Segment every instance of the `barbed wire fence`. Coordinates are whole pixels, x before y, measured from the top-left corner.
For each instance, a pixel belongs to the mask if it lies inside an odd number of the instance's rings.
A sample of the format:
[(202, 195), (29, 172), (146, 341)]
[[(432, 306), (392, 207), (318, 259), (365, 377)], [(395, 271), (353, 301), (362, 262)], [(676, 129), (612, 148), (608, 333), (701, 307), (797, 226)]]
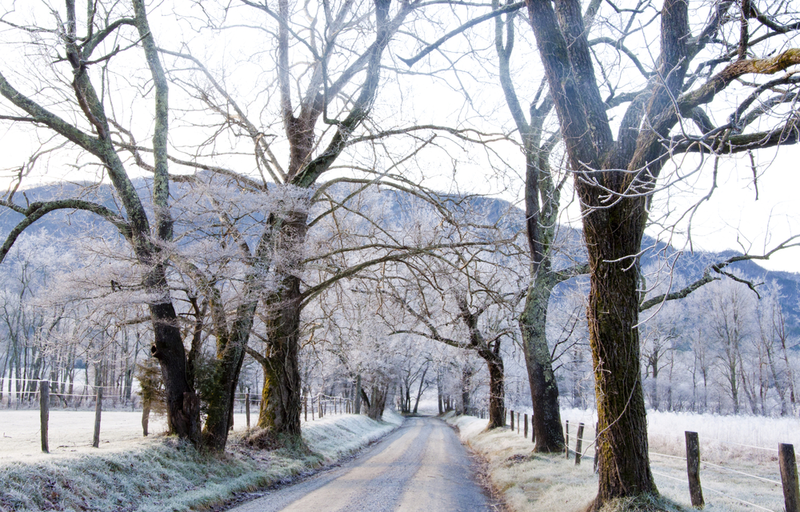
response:
[[(652, 472), (659, 477), (684, 483), (689, 492), (692, 506), (701, 508), (704, 504), (703, 490), (728, 500), (748, 507), (771, 512), (780, 512), (776, 509), (768, 508), (736, 495), (736, 490), (727, 489), (723, 490), (707, 485), (701, 485), (700, 473), (701, 467), (704, 474), (711, 473), (732, 475), (770, 485), (772, 490), (782, 489), (785, 507), (781, 512), (800, 512), (800, 489), (798, 478), (796, 458), (792, 444), (780, 443), (777, 449), (710, 438), (704, 440), (752, 450), (759, 450), (770, 453), (778, 462), (781, 479), (768, 478), (728, 465), (714, 463), (700, 458), (699, 438), (696, 432), (684, 432), (686, 443), (686, 456), (678, 456), (660, 453), (650, 450)], [(570, 431), (570, 421), (564, 421), (565, 455), (567, 460), (574, 460), (577, 466), (583, 458), (593, 455), (594, 464), (593, 469), (597, 471), (598, 456), (597, 445), (597, 425), (587, 425), (579, 422), (573, 435)], [(506, 423), (512, 432), (518, 433), (528, 438), (529, 414), (518, 411), (509, 410)], [(679, 460), (686, 463), (687, 478), (679, 478), (664, 471), (657, 459), (665, 460)], [(535, 442), (531, 427), (531, 441)], [(532, 427), (532, 413), (530, 423)]]
[[(150, 409), (142, 407), (144, 402), (132, 391), (129, 398), (119, 395), (119, 386), (83, 384), (78, 392), (67, 393), (62, 383), (42, 379), (36, 380), (29, 379), (24, 385), (29, 389), (18, 391), (14, 388), (11, 393), (4, 394), (3, 401), (6, 408), (25, 409), (39, 409), (40, 436), (42, 452), (49, 453), (49, 432), (51, 407), (57, 407), (61, 409), (90, 410), (94, 407), (95, 414), (92, 446), (96, 448), (99, 444), (102, 412), (111, 400), (111, 410), (119, 410), (122, 404), (124, 410), (142, 411), (143, 437), (148, 435), (147, 429)], [(343, 396), (336, 396), (319, 393), (303, 396), (303, 406), (302, 421), (314, 421), (330, 415), (352, 414), (355, 408), (353, 399)], [(234, 412), (245, 413), (246, 429), (251, 429), (251, 410), (257, 415), (261, 402), (260, 396), (252, 394), (248, 391), (234, 395)]]

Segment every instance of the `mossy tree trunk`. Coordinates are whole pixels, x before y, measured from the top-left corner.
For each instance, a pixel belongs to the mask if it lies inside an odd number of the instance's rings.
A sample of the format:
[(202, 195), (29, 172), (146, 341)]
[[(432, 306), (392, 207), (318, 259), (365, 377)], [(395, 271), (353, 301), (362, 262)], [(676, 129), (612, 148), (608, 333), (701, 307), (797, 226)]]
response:
[(611, 208), (593, 211), (585, 217), (584, 227), (590, 262), (591, 274), (587, 313), (595, 376), (599, 439), (599, 495), (604, 501), (612, 498), (657, 492), (649, 464), (646, 414), (641, 375), (638, 321), (639, 317), (639, 266), (629, 257), (639, 251), (645, 216), (643, 199), (626, 199)]
[[(564, 437), (560, 420), (559, 393), (552, 366), (552, 360), (546, 336), (547, 310), (552, 290), (561, 282), (585, 270), (580, 267), (557, 272), (552, 269), (553, 245), (558, 227), (558, 216), (561, 184), (554, 183), (550, 170), (549, 157), (558, 139), (556, 134), (545, 137), (544, 124), (555, 103), (548, 93), (541, 100), (538, 94), (529, 107), (527, 118), (516, 92), (510, 70), (510, 62), (515, 40), (514, 14), (495, 17), (495, 48), (499, 62), (499, 80), (510, 112), (520, 135), (525, 157), (525, 194), (526, 234), (531, 257), (530, 278), (523, 311), (519, 320), (533, 409), (532, 428), (536, 442), (534, 450), (538, 452), (561, 452), (564, 448)], [(493, 0), (494, 10), (500, 9), (500, 1)]]
[(549, 274), (544, 272), (535, 276), (526, 296), (525, 307), (520, 319), (524, 353), (532, 401), (533, 414), (531, 420), (535, 444), (534, 451), (542, 453), (552, 453), (564, 451), (564, 436), (560, 416), (558, 387), (552, 367), (551, 353), (548, 345), (545, 331), (549, 298), (554, 285), (545, 281)]
[(300, 325), (303, 297), (301, 293), (299, 272), (302, 248), (307, 232), (307, 216), (306, 212), (288, 211), (279, 218), (274, 216), (271, 221), (274, 226), (273, 242), (280, 250), (282, 257), (279, 265), (274, 270), (281, 278), (277, 290), (266, 299), (263, 306), (266, 326), (267, 352), (261, 360), (265, 377), (258, 423), (259, 427), (272, 429), (275, 433), (291, 436), (300, 436), (300, 417), (302, 410), (302, 391), (298, 356), (300, 337)]

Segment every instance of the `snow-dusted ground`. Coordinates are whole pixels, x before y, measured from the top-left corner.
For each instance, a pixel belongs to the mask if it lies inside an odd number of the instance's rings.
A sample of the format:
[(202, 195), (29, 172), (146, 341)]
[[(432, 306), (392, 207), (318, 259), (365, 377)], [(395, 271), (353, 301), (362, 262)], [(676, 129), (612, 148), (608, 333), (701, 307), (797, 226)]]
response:
[[(698, 432), (701, 444), (701, 477), (706, 505), (705, 510), (712, 512), (739, 512), (758, 510), (782, 511), (784, 506), (777, 452), (778, 443), (800, 444), (800, 418), (786, 418), (740, 417), (650, 412), (648, 416), (652, 472), (662, 495), (685, 507), (690, 507), (686, 469), (684, 435), (685, 430)], [(575, 466), (573, 457), (568, 462), (564, 455), (542, 456), (531, 454), (531, 441), (508, 429), (485, 432), (487, 421), (471, 417), (455, 417), (448, 420), (459, 427), (462, 439), (490, 462), (491, 477), (495, 487), (502, 490), (511, 509), (516, 511), (559, 512), (578, 511), (585, 507), (597, 492), (597, 479), (592, 470), (595, 411), (567, 409), (562, 411), (562, 419), (570, 421), (570, 445), (573, 449), (578, 422), (585, 422), (583, 450), (586, 455), (581, 466)]]
[[(91, 447), (94, 429), (95, 412), (91, 411), (51, 410), (49, 421), (49, 446), (51, 455), (41, 453), (39, 410), (0, 410), (0, 463), (12, 460), (25, 461), (34, 461), (51, 459), (55, 456), (126, 450), (145, 444), (153, 438), (143, 439), (141, 423), (141, 412), (119, 411), (103, 411), (101, 418), (100, 445), (97, 449)], [(156, 434), (163, 432), (166, 427), (165, 417), (153, 417), (150, 420), (149, 432)]]
[[(94, 411), (80, 411), (51, 409), (49, 421), (49, 455), (41, 453), (39, 410), (0, 409), (0, 463), (14, 460), (30, 462), (51, 459), (55, 456), (63, 456), (122, 451), (144, 446), (166, 431), (166, 416), (151, 415), (149, 423), (149, 438), (143, 438), (141, 423), (141, 411), (126, 411), (114, 410), (102, 412), (101, 423), (100, 446), (96, 448), (91, 447), (93, 436), (95, 415)], [(246, 417), (244, 413), (235, 413), (234, 418), (234, 432), (243, 432), (246, 428)], [(328, 415), (322, 420), (308, 421), (308, 425), (322, 425), (341, 420), (342, 415)], [(251, 412), (251, 423), (255, 424), (258, 414), (257, 410)]]
[[(89, 411), (50, 411), (50, 454), (40, 453), (38, 411), (0, 410), (0, 432), (4, 432), (0, 445), (0, 512), (48, 510), (129, 511), (146, 512), (181, 511), (206, 507), (229, 500), (236, 493), (256, 490), (345, 457), (392, 431), (402, 422), (402, 418), (390, 411), (385, 412), (383, 422), (375, 422), (365, 416), (333, 415), (303, 425), (303, 437), (308, 449), (254, 450), (241, 440), (246, 421), (243, 414), (237, 414), (234, 421), (236, 430), (230, 439), (228, 452), (222, 457), (199, 453), (176, 440), (157, 435), (141, 437), (141, 412), (103, 411), (100, 448), (91, 448), (94, 413)], [(150, 432), (164, 430), (163, 419), (151, 418)]]

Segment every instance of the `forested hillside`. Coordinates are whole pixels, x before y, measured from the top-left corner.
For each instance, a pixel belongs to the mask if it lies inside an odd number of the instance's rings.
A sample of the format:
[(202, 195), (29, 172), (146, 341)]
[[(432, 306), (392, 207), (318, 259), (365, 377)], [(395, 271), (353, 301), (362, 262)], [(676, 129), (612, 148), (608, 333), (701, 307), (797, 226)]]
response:
[[(121, 399), (135, 399), (133, 374), (137, 365), (147, 361), (151, 336), (135, 320), (139, 305), (113, 269), (126, 257), (124, 248), (114, 244), (115, 232), (85, 213), (62, 211), (45, 218), (29, 229), (9, 256), (9, 264), (0, 267), (5, 289), (3, 296), (3, 376), (98, 382), (117, 388)], [(752, 261), (740, 261), (727, 268), (739, 279), (752, 283), (760, 295), (725, 276), (686, 297), (651, 309), (659, 313), (643, 324), (642, 364), (649, 406), (657, 409), (784, 414), (796, 409), (789, 384), (798, 356), (798, 275), (766, 271)], [(453, 407), (465, 408), (488, 406), (488, 374), (478, 358), (427, 338), (397, 312), (392, 316), (376, 307), (376, 297), (360, 288), (382, 278), (366, 269), (367, 280), (354, 279), (304, 315), (303, 382), (305, 393), (354, 394), (356, 376), (380, 375), (393, 386), (391, 400), (412, 410), (420, 393), (436, 385), (440, 400)], [(529, 263), (523, 252), (512, 249), (523, 227), (523, 212), (504, 201), (478, 197), (437, 196), (438, 205), (397, 190), (370, 191), (352, 196), (348, 186), (335, 189), (336, 202), (349, 203), (381, 220), (380, 230), (408, 236), (415, 230), (434, 229), (419, 222), (440, 207), (455, 216), (467, 209), (471, 225), (494, 226), (493, 237), (483, 249), (502, 266), (495, 269), (499, 276), (508, 268), (524, 269)], [(558, 286), (550, 307), (548, 338), (555, 362), (562, 404), (578, 407), (592, 406), (594, 397), (583, 302), (586, 293), (585, 278), (577, 277)], [(642, 268), (653, 295), (671, 286), (675, 291), (701, 277), (706, 268), (734, 256), (732, 252), (680, 254), (666, 245), (647, 239), (648, 250), (642, 257)], [(510, 407), (531, 404), (514, 319), (519, 313), (518, 301), (494, 319), (508, 326), (508, 342), (500, 349), (506, 364), (505, 387)], [(556, 267), (586, 260), (578, 230), (560, 227)], [(348, 237), (369, 236), (372, 223), (325, 227), (315, 238), (321, 247), (343, 234), (334, 229), (346, 229)], [(263, 375), (256, 360), (247, 356), (239, 392), (257, 389)], [(182, 224), (176, 228), (176, 241), (195, 251), (203, 225)], [(24, 191), (30, 202), (52, 200), (69, 191), (53, 186), (40, 186)], [(430, 304), (429, 321), (445, 327), (450, 320), (447, 304), (442, 303), (440, 311)], [(184, 203), (198, 204), (191, 187), (182, 185), (172, 193)], [(105, 186), (92, 189), (96, 200), (113, 207), (111, 190)], [(494, 284), (507, 292), (519, 293), (521, 284), (506, 276)], [(7, 211), (2, 217), (2, 233), (8, 233), (18, 220)], [(382, 327), (364, 317), (370, 310), (383, 316)], [(736, 317), (736, 340), (730, 338), (726, 321)], [(188, 302), (182, 314), (190, 316), (194, 305)], [(406, 324), (407, 334), (390, 334)], [(149, 181), (139, 180), (136, 187), (149, 188)], [(4, 396), (12, 389), (9, 380), (5, 380)], [(376, 358), (384, 360), (379, 367), (372, 366)], [(36, 389), (18, 383), (16, 389)], [(334, 266), (342, 262), (330, 261), (323, 266)], [(202, 358), (212, 356), (205, 347)], [(378, 300), (391, 301), (389, 293)]]

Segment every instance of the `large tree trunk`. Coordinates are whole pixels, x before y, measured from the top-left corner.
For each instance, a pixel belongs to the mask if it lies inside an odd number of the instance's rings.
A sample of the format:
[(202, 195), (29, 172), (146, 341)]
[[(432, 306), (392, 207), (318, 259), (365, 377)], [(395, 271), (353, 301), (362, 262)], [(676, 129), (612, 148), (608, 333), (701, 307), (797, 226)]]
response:
[[(554, 103), (547, 98), (538, 107), (535, 102), (529, 107), (530, 121), (527, 121), (513, 85), (510, 72), (510, 61), (514, 37), (514, 17), (508, 16), (504, 23), (499, 15), (495, 20), (495, 47), (498, 55), (500, 83), (524, 146), (526, 163), (525, 201), (527, 237), (531, 256), (531, 277), (524, 311), (520, 318), (520, 325), (534, 413), (532, 418), (536, 452), (558, 452), (563, 450), (564, 442), (558, 400), (558, 388), (553, 374), (551, 356), (547, 343), (545, 332), (548, 302), (553, 288), (559, 281), (551, 269), (551, 252), (557, 226), (557, 217), (559, 208), (560, 186), (555, 184), (550, 173), (549, 158), (552, 147), (549, 143), (542, 144), (543, 126)], [(499, 2), (494, 2), (495, 8), (499, 7)]]
[(302, 411), (301, 382), (298, 356), (301, 307), (301, 300), (299, 268), (302, 255), (301, 249), (305, 241), (307, 230), (307, 213), (293, 211), (284, 213), (282, 218), (272, 220), (275, 230), (275, 246), (280, 255), (276, 273), (282, 277), (278, 290), (266, 301), (267, 333), (268, 345), (264, 369), (265, 377), (258, 426), (262, 428), (271, 428), (274, 433), (298, 437), (301, 433), (300, 416)]
[(490, 429), (501, 427), (505, 425), (505, 419), (504, 372), (504, 366), (502, 358), (490, 350), (482, 350), (477, 353), (487, 362), (489, 374), (489, 422), (487, 428)]
[(228, 350), (218, 357), (213, 366), (213, 380), (214, 384), (211, 391), (212, 395), (204, 398), (207, 404), (207, 415), (202, 434), (203, 447), (215, 451), (224, 451), (227, 441), (229, 427), (232, 423), (233, 408), (238, 380), (244, 357), (244, 345), (247, 343), (237, 340), (233, 344), (237, 346), (234, 350)]
[(461, 389), (461, 408), (456, 412), (460, 415), (467, 415), (471, 413), (471, 389), (472, 385), (471, 382), (473, 374), (473, 369), (466, 364), (462, 369), (460, 385)]
[(301, 433), (300, 418), (302, 409), (301, 382), (298, 360), (300, 315), (301, 311), (300, 306), (299, 279), (293, 276), (284, 281), (290, 288), (280, 295), (280, 301), (270, 303), (267, 307), (278, 309), (269, 313), (271, 320), (268, 329), (269, 348), (267, 353), (262, 398), (258, 426), (262, 428), (271, 428), (275, 433), (299, 437)]
[(384, 384), (384, 385), (373, 384), (371, 394), (371, 399), (368, 403), (368, 417), (376, 421), (381, 420), (385, 405), (389, 386)]
[[(207, 406), (207, 415), (202, 435), (204, 447), (214, 451), (223, 451), (227, 442), (228, 433), (233, 423), (233, 411), (236, 389), (257, 305), (255, 301), (245, 302), (237, 308), (236, 319), (231, 330), (227, 330), (227, 317), (214, 296), (211, 310), (215, 320), (215, 330), (217, 338), (217, 350), (216, 359), (211, 367), (213, 384), (209, 396), (204, 396)], [(199, 347), (204, 322), (200, 321), (195, 327), (195, 337), (192, 347)], [(252, 276), (247, 282), (245, 296), (254, 295)]]
[(596, 507), (614, 498), (657, 492), (649, 466), (646, 412), (640, 370), (640, 352), (638, 324), (639, 297), (638, 288), (639, 283), (638, 262), (633, 255), (639, 253), (645, 218), (644, 199), (621, 199), (615, 206), (584, 212), (584, 232), (591, 270), (591, 284), (587, 314), (595, 375), (599, 430), (599, 489)]
[(541, 266), (531, 285), (526, 298), (525, 308), (520, 318), (520, 326), (522, 333), (525, 359), (529, 380), (533, 408), (532, 429), (536, 441), (534, 451), (542, 453), (560, 452), (564, 450), (564, 437), (561, 425), (558, 388), (552, 367), (552, 362), (546, 336), (547, 309), (551, 293), (556, 283), (550, 272)]
[(151, 348), (152, 355), (159, 361), (164, 382), (168, 429), (168, 433), (187, 439), (197, 446), (200, 441), (200, 402), (191, 382), (186, 379), (186, 356), (176, 314), (171, 302), (149, 305), (154, 331), (154, 344)]

